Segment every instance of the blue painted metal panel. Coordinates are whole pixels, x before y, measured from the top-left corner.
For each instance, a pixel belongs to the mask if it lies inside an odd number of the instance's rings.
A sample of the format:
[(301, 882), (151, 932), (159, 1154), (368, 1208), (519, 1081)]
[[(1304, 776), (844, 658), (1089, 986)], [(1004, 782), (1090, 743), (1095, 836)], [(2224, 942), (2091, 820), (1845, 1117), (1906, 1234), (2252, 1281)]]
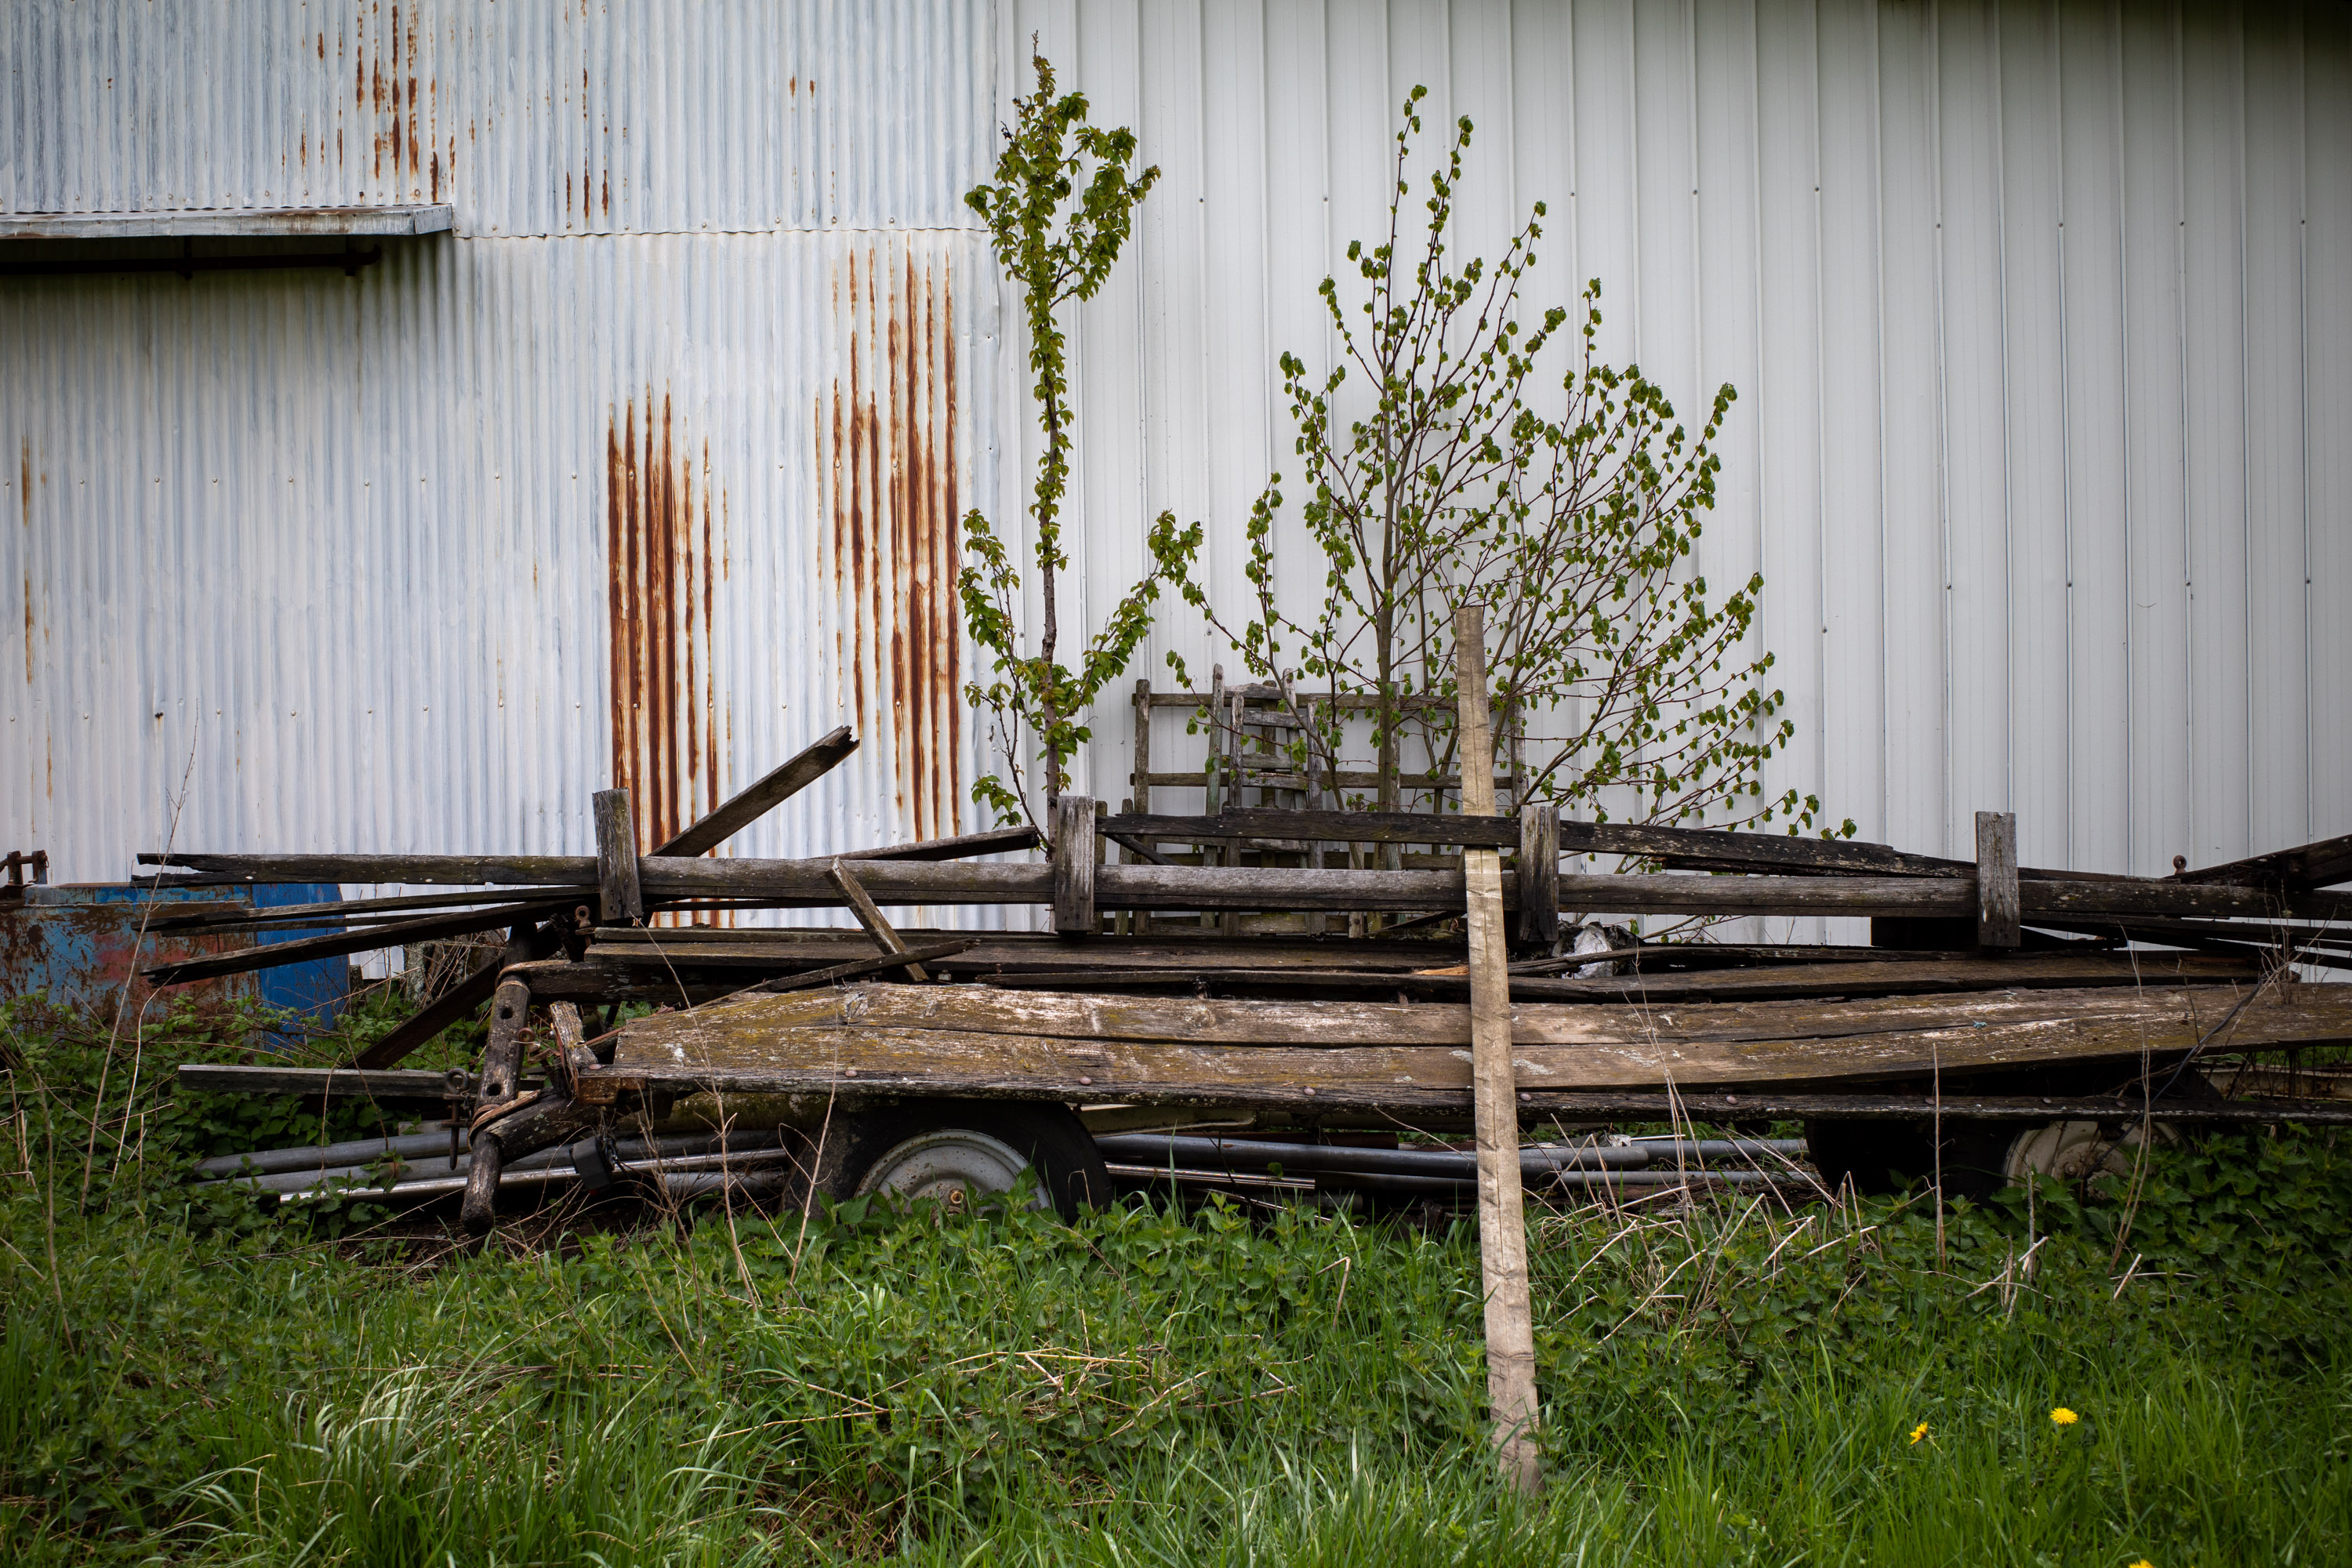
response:
[[(296, 1011), (321, 1024), (337, 1016), (348, 997), (351, 958), (340, 955), (264, 971), (257, 976), (261, 1000), (268, 1005)], [(335, 884), (270, 884), (251, 888), (252, 902), (258, 907), (275, 907), (336, 900), (342, 895)], [(261, 946), (341, 931), (341, 921), (265, 934), (256, 938)]]
[[(54, 1003), (79, 1008), (111, 1010), (127, 1000), (140, 1009), (160, 994), (135, 977), (139, 969), (248, 945), (245, 936), (194, 935), (146, 929), (160, 913), (185, 914), (204, 906), (278, 906), (333, 900), (339, 892), (333, 885), (282, 884), (249, 888), (150, 889), (118, 884), (27, 887), (23, 902), (0, 905), (0, 1002), (43, 993)], [(254, 999), (325, 1022), (338, 1014), (348, 996), (348, 959), (339, 956), (171, 989), (163, 997), (207, 1000)], [(330, 925), (260, 936), (267, 945), (339, 928)]]

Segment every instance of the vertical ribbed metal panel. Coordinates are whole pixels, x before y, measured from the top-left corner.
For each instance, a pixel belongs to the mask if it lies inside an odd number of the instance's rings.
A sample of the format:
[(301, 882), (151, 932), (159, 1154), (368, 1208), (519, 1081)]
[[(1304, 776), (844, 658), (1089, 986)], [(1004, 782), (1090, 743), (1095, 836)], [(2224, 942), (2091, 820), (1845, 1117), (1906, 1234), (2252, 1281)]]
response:
[(437, 242), (398, 250), (372, 272), (9, 282), (0, 321), (8, 364), (0, 423), (11, 437), (0, 563), (23, 605), (6, 628), (7, 835), (57, 853), (58, 880), (121, 878), (131, 848), (159, 845), (186, 773), (182, 847), (584, 852), (588, 793), (613, 779), (631, 786), (649, 839), (672, 830), (838, 722), (853, 722), (865, 745), (835, 775), (735, 841), (736, 853), (813, 853), (955, 828), (973, 766), (952, 597), (954, 509), (993, 479), (971, 384), (987, 376), (994, 300), (976, 237), (932, 233)]
[(93, 211), (453, 202), (466, 235), (753, 232), (788, 228), (956, 226), (975, 159), (988, 156), (993, 85), (988, 9), (974, 0), (668, 0), (618, 5), (597, 0), (230, 0), (161, 6), (140, 0), (27, 0), (0, 9), (0, 211)]
[(848, 764), (727, 847), (737, 854), (812, 854), (967, 827), (976, 737), (963, 718), (953, 518), (996, 485), (994, 268), (959, 202), (992, 154), (993, 22), (982, 4), (618, 6), (455, 3), (411, 7), (23, 5), (0, 14), (13, 72), (0, 81), (0, 201), (16, 211), (448, 199), (459, 234), (394, 245), (371, 270), (0, 279), (0, 437), (5, 441), (0, 835), (54, 851), (57, 879), (118, 879), (174, 829), (180, 847), (585, 852), (589, 793), (615, 780), (632, 788), (644, 834), (657, 838), (842, 721), (865, 742)]
[[(1909, 848), (1969, 856), (1975, 810), (2015, 808), (2029, 861), (2154, 873), (2352, 829), (2352, 728), (2332, 719), (2331, 693), (2352, 671), (2346, 616), (2316, 611), (2352, 592), (2352, 44), (2341, 5), (2119, 7), (2095, 0), (1711, 0), (1433, 3), (1418, 0), (1206, 0), (1198, 5), (1017, 6), (1000, 37), (1005, 79), (1024, 79), (1031, 31), (1165, 171), (1122, 270), (1079, 321), (1087, 591), (1097, 606), (1137, 571), (1140, 522), (1165, 505), (1210, 522), (1209, 578), (1237, 603), (1246, 509), (1267, 468), (1295, 468), (1272, 361), (1286, 348), (1318, 366), (1332, 353), (1312, 290), (1384, 218), (1386, 141), (1406, 90), (1426, 83), (1432, 142), (1457, 113), (1477, 123), (1457, 253), (1492, 253), (1535, 199), (1550, 203), (1538, 297), (1563, 300), (1589, 276), (1603, 281), (1604, 349), (1661, 380), (1687, 416), (1724, 380), (1738, 384), (1718, 507), (1699, 565), (1717, 583), (1767, 574), (1761, 632), (1800, 731), (1771, 779), (1821, 795), (1828, 813)], [(1128, 769), (1124, 723), (1105, 714), (1092, 787), (1117, 799)], [(1281, 537), (1284, 592), (1314, 596), (1321, 568), (1297, 533)], [(1173, 614), (1148, 655), (1215, 656), (1202, 626)]]
[[(1280, 351), (1328, 358), (1314, 286), (1381, 218), (1395, 105), (1425, 81), (1433, 125), (1467, 112), (1481, 129), (1461, 199), (1465, 248), (1492, 252), (1532, 200), (1549, 200), (1543, 294), (1602, 279), (1608, 353), (1638, 361), (1691, 412), (1721, 379), (1740, 386), (1705, 572), (1768, 574), (1763, 630), (1801, 732), (1775, 776), (1906, 847), (1967, 853), (1973, 810), (2013, 806), (2030, 861), (2152, 872), (2352, 828), (2352, 734), (2330, 705), (2352, 662), (2352, 28), (2341, 5), (2156, 8), (2081, 1), (1236, 1), (1101, 5), (467, 3), (178, 6), (39, 2), (0, 9), (0, 206), (16, 211), (452, 200), (459, 236), (399, 247), (371, 272), (0, 281), (0, 558), (5, 835), (57, 853), (60, 879), (120, 877), (187, 784), (180, 843), (306, 848), (583, 849), (587, 790), (616, 776), (638, 788), (647, 828), (684, 818), (846, 716), (867, 742), (839, 775), (735, 847), (778, 854), (955, 828), (980, 742), (959, 700), (950, 518), (973, 503), (1013, 520), (1033, 445), (1019, 353), (998, 353), (1000, 288), (958, 198), (986, 169), (1032, 35), (1164, 171), (1129, 251), (1074, 338), (1081, 431), (1067, 620), (1091, 626), (1141, 567), (1143, 529), (1162, 506), (1211, 524), (1210, 580), (1237, 599), (1246, 507), (1268, 468), (1295, 468), (1272, 370)], [(1092, 792), (1125, 794), (1125, 712), (1098, 713)], [(1145, 658), (1217, 655), (1190, 614), (1170, 609)], [(1304, 604), (1320, 575), (1290, 538), (1281, 591)]]

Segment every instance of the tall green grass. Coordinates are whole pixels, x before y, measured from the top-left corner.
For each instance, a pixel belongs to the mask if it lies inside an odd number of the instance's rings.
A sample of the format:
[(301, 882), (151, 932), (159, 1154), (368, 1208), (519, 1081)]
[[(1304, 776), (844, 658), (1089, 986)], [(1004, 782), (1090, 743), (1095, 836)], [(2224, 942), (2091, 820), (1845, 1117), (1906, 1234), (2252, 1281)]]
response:
[(189, 1515), (170, 1535), (206, 1562), (258, 1567), (285, 1563), (422, 1564), (479, 1562), (563, 1565), (645, 1561), (712, 1566), (745, 1557), (740, 1479), (713, 1464), (725, 1447), (713, 1430), (693, 1431), (676, 1410), (646, 1410), (643, 1389), (614, 1398), (519, 1402), (499, 1397), (494, 1375), (415, 1366), (383, 1374), (347, 1408), (331, 1402), (297, 1400), (281, 1412), (254, 1411), (239, 1447), (254, 1453), (245, 1463), (198, 1479), (179, 1495)]
[(364, 1216), (275, 1223), (191, 1193), (175, 1177), (233, 1109), (145, 1106), (146, 1149), (96, 1172), (83, 1212), (79, 1163), (94, 1113), (39, 1041), (17, 1037), (10, 1146), (33, 1152), (0, 1190), (0, 1561), (370, 1565), (897, 1562), (962, 1563), (2250, 1563), (2352, 1562), (2352, 1310), (2346, 1306), (2352, 1163), (2329, 1137), (2296, 1135), (2162, 1152), (2129, 1204), (2114, 1189), (1952, 1211), (1939, 1233), (1927, 1200), (1795, 1206), (1749, 1200), (1542, 1212), (1531, 1231), (1549, 1490), (1532, 1504), (1501, 1491), (1486, 1451), (1475, 1235), (1286, 1207), (1122, 1205), (1071, 1227), (1026, 1211), (953, 1226), (851, 1211), (807, 1225), (543, 1212), (476, 1252), (436, 1235), (370, 1229)]

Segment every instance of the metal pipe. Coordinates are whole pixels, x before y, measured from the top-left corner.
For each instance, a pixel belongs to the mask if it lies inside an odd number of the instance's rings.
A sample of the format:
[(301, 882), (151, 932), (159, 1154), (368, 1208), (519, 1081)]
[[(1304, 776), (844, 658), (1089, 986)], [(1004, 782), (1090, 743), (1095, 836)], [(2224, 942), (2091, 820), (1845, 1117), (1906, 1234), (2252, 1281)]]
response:
[(1656, 1137), (1634, 1136), (1609, 1145), (1654, 1149), (1653, 1164), (1678, 1155), (1684, 1159), (1701, 1158), (1710, 1159), (1751, 1157), (1767, 1154), (1782, 1155), (1793, 1159), (1804, 1158), (1808, 1146), (1803, 1139), (1689, 1139), (1663, 1135)]
[[(404, 1159), (421, 1159), (448, 1152), (449, 1135), (446, 1126), (439, 1131), (352, 1141), (326, 1145), (262, 1151), (212, 1158), (197, 1163), (194, 1173), (199, 1180), (366, 1164), (387, 1156)], [(469, 1146), (469, 1134), (460, 1127), (457, 1144), (462, 1154)]]
[[(1614, 1190), (1657, 1190), (1685, 1184), (1757, 1185), (1790, 1178), (1759, 1171), (1695, 1167), (1682, 1173), (1668, 1169), (1556, 1169), (1528, 1176), (1531, 1187), (1592, 1188)], [(1475, 1192), (1475, 1177), (1454, 1179), (1403, 1175), (1377, 1172), (1328, 1172), (1318, 1177), (1319, 1186), (1423, 1193), (1467, 1196)]]
[[(1364, 1171), (1326, 1171), (1310, 1181), (1270, 1177), (1237, 1171), (1109, 1163), (1107, 1171), (1117, 1179), (1139, 1183), (1168, 1181), (1194, 1184), (1275, 1187), (1293, 1191), (1363, 1191), (1421, 1194), (1449, 1198), (1466, 1198), (1476, 1191), (1475, 1179), (1455, 1179)], [(1682, 1174), (1670, 1170), (1563, 1170), (1536, 1178), (1538, 1184), (1563, 1187), (1650, 1192), (1666, 1191), (1683, 1185), (1758, 1186), (1801, 1178), (1749, 1170), (1695, 1169)]]
[[(615, 1151), (623, 1166), (633, 1172), (689, 1168), (686, 1163), (729, 1157), (740, 1161), (762, 1161), (788, 1152), (775, 1142), (747, 1146), (740, 1135), (728, 1140), (716, 1133), (670, 1136), (655, 1140), (627, 1139), (616, 1141)], [(382, 1174), (380, 1159), (325, 1167), (310, 1167), (224, 1178), (255, 1192), (297, 1193), (335, 1180), (360, 1181)], [(425, 1158), (394, 1170), (390, 1188), (374, 1183), (374, 1190), (408, 1192), (442, 1179), (462, 1182), (472, 1164), (469, 1152), (450, 1166), (442, 1159)], [(557, 1168), (572, 1172), (568, 1146), (560, 1146), (539, 1152), (506, 1164), (501, 1176)], [(339, 1146), (367, 1148), (373, 1144)]]
[[(1286, 1171), (1375, 1171), (1458, 1178), (1475, 1177), (1475, 1155), (1470, 1152), (1447, 1150), (1378, 1149), (1169, 1134), (1106, 1134), (1095, 1140), (1104, 1154), (1143, 1163), (1170, 1163), (1198, 1166), (1218, 1164), (1255, 1171), (1277, 1163)], [(1538, 1176), (1559, 1168), (1639, 1168), (1651, 1163), (1648, 1152), (1635, 1148), (1587, 1147), (1538, 1153), (1523, 1148), (1520, 1163), (1524, 1173)]]
[[(767, 1150), (715, 1152), (701, 1154), (663, 1157), (658, 1164), (630, 1165), (622, 1174), (649, 1177), (677, 1196), (677, 1184), (680, 1177), (707, 1176), (710, 1184), (721, 1184), (740, 1173), (763, 1171), (792, 1163), (795, 1151), (772, 1147)], [(391, 1187), (361, 1185), (331, 1188), (323, 1180), (285, 1189), (261, 1186), (262, 1179), (254, 1184), (256, 1190), (276, 1191), (281, 1202), (315, 1201), (331, 1197), (418, 1197), (459, 1193), (467, 1186), (467, 1172), (449, 1174), (436, 1173), (395, 1182)], [(566, 1157), (560, 1163), (520, 1164), (501, 1169), (499, 1186), (540, 1184), (577, 1180), (580, 1173)], [(715, 1189), (714, 1184), (691, 1187), (692, 1193)]]

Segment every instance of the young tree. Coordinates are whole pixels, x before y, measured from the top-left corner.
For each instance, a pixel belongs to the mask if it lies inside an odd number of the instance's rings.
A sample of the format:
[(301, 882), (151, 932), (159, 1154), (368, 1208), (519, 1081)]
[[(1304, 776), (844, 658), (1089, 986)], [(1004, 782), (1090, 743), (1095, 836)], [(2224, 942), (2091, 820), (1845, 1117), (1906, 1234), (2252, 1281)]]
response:
[(958, 586), (970, 634), (993, 658), (994, 679), (968, 683), (965, 697), (986, 712), (1011, 783), (991, 774), (974, 783), (972, 798), (1007, 820), (1028, 817), (1024, 736), (1033, 738), (1044, 763), (1046, 799), (1061, 795), (1071, 760), (1091, 733), (1079, 721), (1105, 685), (1123, 670), (1147, 630), (1163, 577), (1185, 572), (1202, 542), (1201, 525), (1180, 531), (1169, 511), (1155, 520), (1147, 541), (1155, 568), (1122, 598), (1073, 668), (1062, 664), (1058, 576), (1066, 566), (1061, 523), (1073, 441), (1066, 340), (1057, 313), (1065, 304), (1091, 298), (1100, 289), (1130, 231), (1132, 214), (1159, 177), (1156, 165), (1129, 178), (1137, 146), (1130, 130), (1093, 127), (1083, 94), (1055, 95), (1052, 65), (1036, 55), (1034, 93), (1017, 100), (992, 183), (976, 186), (964, 199), (988, 225), (997, 258), (1019, 287), (1044, 445), (1029, 505), (1041, 619), (1034, 652), (1025, 652), (1020, 613), (1024, 587), (1013, 551), (976, 508), (963, 521), (964, 565)]
[[(1792, 790), (1765, 797), (1760, 768), (1793, 732), (1762, 680), (1773, 658), (1744, 655), (1763, 581), (1759, 574), (1717, 603), (1687, 564), (1716, 498), (1714, 440), (1736, 394), (1724, 384), (1694, 439), (1655, 383), (1596, 359), (1599, 282), (1584, 289), (1580, 336), (1558, 345), (1570, 313), (1556, 306), (1526, 321), (1519, 294), (1541, 235), (1542, 203), (1496, 262), (1454, 263), (1447, 239), (1472, 121), (1459, 120), (1442, 167), (1428, 176), (1425, 235), (1406, 234), (1407, 164), (1426, 88), (1413, 89), (1395, 139), (1393, 195), (1386, 239), (1347, 250), (1367, 289), (1351, 308), (1333, 278), (1319, 286), (1339, 354), (1320, 379), (1290, 353), (1280, 364), (1309, 493), (1299, 520), (1324, 559), (1324, 597), (1313, 612), (1294, 617), (1276, 599), (1274, 525), (1285, 504), (1276, 473), (1254, 506), (1247, 528), (1255, 617), (1234, 628), (1188, 577), (1181, 588), (1261, 679), (1275, 682), (1298, 727), (1295, 763), (1322, 773), (1336, 801), (1346, 697), (1369, 699), (1381, 809), (1402, 807), (1404, 742), (1418, 738), (1432, 773), (1495, 763), (1455, 755), (1454, 608), (1472, 599), (1486, 603), (1496, 739), (1516, 731), (1522, 795), (1605, 821), (1613, 800), (1645, 823), (1706, 818), (1720, 826), (1810, 825), (1819, 803)], [(1572, 355), (1556, 398), (1534, 378), (1547, 347)]]

